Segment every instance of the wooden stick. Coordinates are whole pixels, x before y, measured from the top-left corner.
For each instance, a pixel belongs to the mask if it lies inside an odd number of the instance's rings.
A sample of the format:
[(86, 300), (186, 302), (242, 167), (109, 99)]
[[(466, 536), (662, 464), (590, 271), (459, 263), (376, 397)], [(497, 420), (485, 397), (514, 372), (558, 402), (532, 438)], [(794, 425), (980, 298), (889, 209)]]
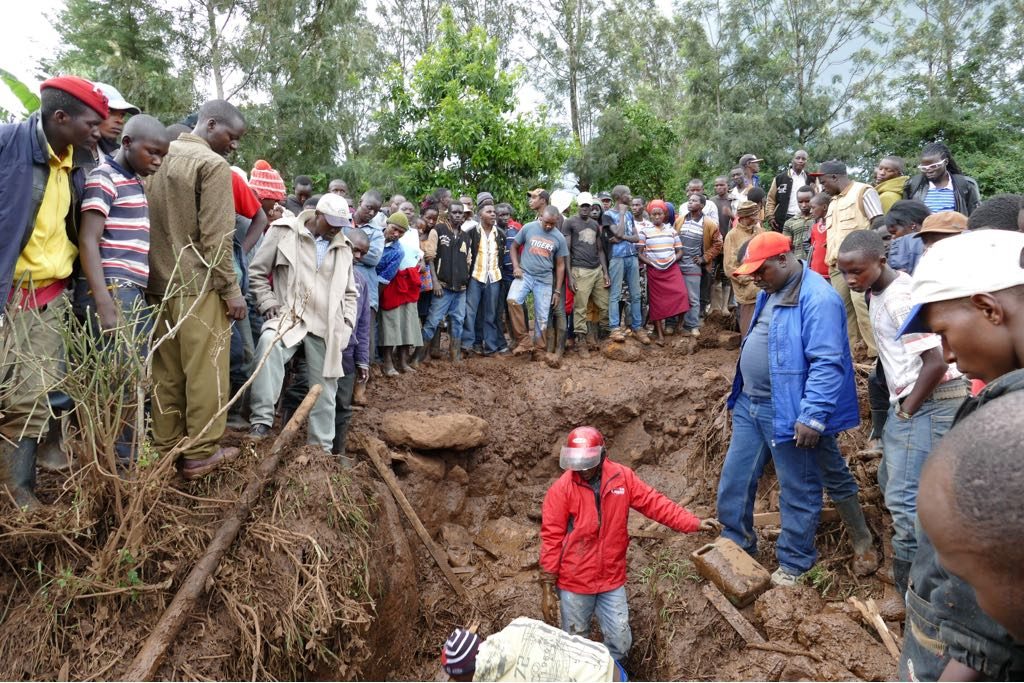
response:
[[(781, 524), (781, 519), (780, 512), (774, 512), (758, 513), (753, 516), (753, 524), (758, 527), (762, 526), (777, 525)], [(819, 523), (839, 521), (840, 517), (838, 511), (834, 508), (823, 508), (819, 518)], [(872, 505), (864, 505), (863, 512), (866, 517), (873, 517), (879, 514), (877, 508)]]
[(702, 592), (712, 605), (745, 641), (747, 644), (754, 643), (762, 644), (766, 642), (757, 630), (750, 623), (728, 600), (714, 584), (708, 582), (703, 585)]
[(213, 576), (221, 560), (235, 540), (244, 522), (248, 519), (252, 506), (262, 493), (271, 476), (280, 464), (285, 450), (294, 441), (300, 427), (306, 420), (322, 389), (322, 385), (316, 384), (310, 390), (294, 414), (275, 441), (270, 452), (259, 465), (253, 478), (249, 481), (235, 505), (224, 517), (222, 523), (200, 559), (194, 566), (123, 676), (122, 680), (141, 681), (153, 680), (169, 646), (176, 637), (196, 602)]
[(751, 649), (773, 652), (790, 656), (803, 656), (811, 658), (818, 662), (824, 662), (823, 658), (812, 652), (805, 650), (800, 650), (769, 642), (765, 643), (751, 643), (747, 642), (747, 647)]
[(855, 597), (851, 596), (848, 601), (855, 606), (861, 613), (866, 623), (872, 626), (881, 638), (883, 644), (896, 662), (899, 662), (900, 656), (900, 652), (895, 643), (893, 637), (886, 624), (885, 624), (873, 599), (868, 599), (866, 604)]
[(433, 540), (412, 506), (404, 494), (392, 470), (384, 462), (378, 450), (384, 445), (379, 441), (376, 445), (372, 440), (368, 440), (365, 450), (398, 504), (412, 524), (421, 541), (427, 549), (451, 586), (460, 598), (470, 601), (467, 591), (449, 565), (447, 560)]

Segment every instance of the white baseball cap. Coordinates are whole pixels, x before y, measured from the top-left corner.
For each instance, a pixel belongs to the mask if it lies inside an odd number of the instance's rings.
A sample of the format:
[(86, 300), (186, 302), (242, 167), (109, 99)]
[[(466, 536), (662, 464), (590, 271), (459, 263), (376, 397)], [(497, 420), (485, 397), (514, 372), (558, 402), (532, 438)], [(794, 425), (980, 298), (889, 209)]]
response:
[(334, 227), (340, 227), (344, 228), (351, 227), (351, 214), (347, 200), (339, 195), (332, 193), (325, 193), (318, 201), (315, 210), (323, 214), (327, 223)]
[(126, 111), (130, 114), (135, 115), (140, 114), (141, 110), (136, 106), (126, 101), (120, 92), (111, 85), (103, 83), (95, 82), (94, 85), (107, 97), (109, 109)]
[(577, 206), (591, 205), (589, 206), (595, 205), (595, 200), (591, 193), (587, 192), (581, 192), (576, 196), (576, 200)]
[(1024, 284), (1024, 233), (993, 229), (980, 229), (967, 232), (939, 241), (923, 254), (913, 274), (914, 283), (911, 292), (912, 311), (900, 331), (899, 336), (910, 333), (931, 332), (922, 314), (925, 304), (969, 297), (976, 294), (995, 292)]

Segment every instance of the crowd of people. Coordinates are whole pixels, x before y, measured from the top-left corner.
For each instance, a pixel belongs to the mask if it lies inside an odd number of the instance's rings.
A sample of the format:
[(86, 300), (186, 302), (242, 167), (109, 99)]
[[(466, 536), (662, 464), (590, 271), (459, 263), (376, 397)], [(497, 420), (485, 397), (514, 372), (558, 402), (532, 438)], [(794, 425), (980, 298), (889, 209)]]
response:
[[(916, 680), (981, 677), (1007, 680), (1024, 674), (1024, 613), (1018, 567), (1022, 491), (1018, 388), (1024, 387), (1024, 202), (1014, 194), (981, 200), (979, 189), (941, 142), (925, 145), (913, 177), (898, 156), (878, 160), (874, 185), (854, 180), (841, 160), (811, 165), (803, 149), (770, 181), (760, 175), (761, 158), (748, 153), (706, 193), (703, 180), (689, 181), (678, 207), (666, 198), (635, 197), (626, 185), (556, 203), (544, 187), (527, 191), (528, 214), (517, 216), (509, 197), (438, 190), (415, 200), (370, 189), (355, 198), (344, 179), (331, 180), (320, 195), (309, 175), (295, 177), (290, 194), (278, 170), (262, 159), (247, 173), (227, 162), (247, 131), (244, 115), (226, 100), (210, 100), (184, 121), (167, 126), (133, 106), (113, 86), (64, 75), (42, 83), (40, 109), (24, 121), (0, 126), (0, 220), (12, 233), (0, 246), (0, 294), (8, 303), (0, 324), (3, 374), (0, 483), (18, 507), (40, 506), (34, 492), (37, 467), (66, 468), (69, 462), (52, 419), (63, 373), (75, 371), (59, 327), (73, 315), (97, 335), (128, 328), (143, 356), (154, 339), (150, 435), (157, 452), (177, 454), (184, 479), (203, 477), (239, 452), (220, 445), (229, 421), (255, 440), (266, 438), (314, 384), (324, 388), (309, 415), (308, 440), (351, 466), (344, 442), (354, 406), (366, 403), (372, 364), (391, 377), (441, 358), (443, 334), (452, 364), (470, 356), (525, 355), (558, 369), (567, 349), (586, 359), (602, 344), (666, 345), (672, 335), (698, 336), (707, 315), (733, 316), (743, 338), (729, 405), (734, 425), (718, 488), (717, 520), (699, 520), (608, 459), (601, 434), (576, 430), (562, 453), (563, 474), (544, 502), (542, 567), (545, 585), (558, 588), (563, 630), (585, 636), (596, 610), (612, 659), (594, 659), (601, 676), (619, 676), (630, 642), (625, 596), (626, 515), (631, 507), (684, 532), (716, 529), (754, 555), (753, 507), (759, 479), (770, 458), (779, 481), (782, 525), (773, 584), (792, 586), (816, 563), (815, 534), (826, 491), (850, 533), (856, 575), (876, 573), (880, 550), (865, 521), (858, 489), (836, 437), (860, 423), (853, 358), (870, 360), (871, 438), (863, 455), (880, 458), (879, 483), (893, 521), (891, 577), (908, 608), (900, 676)], [(140, 437), (127, 422), (116, 446), (120, 468), (130, 468)], [(460, 660), (485, 641), (460, 631), (445, 651)], [(598, 543), (577, 543), (582, 525), (599, 526), (601, 510), (614, 522)]]

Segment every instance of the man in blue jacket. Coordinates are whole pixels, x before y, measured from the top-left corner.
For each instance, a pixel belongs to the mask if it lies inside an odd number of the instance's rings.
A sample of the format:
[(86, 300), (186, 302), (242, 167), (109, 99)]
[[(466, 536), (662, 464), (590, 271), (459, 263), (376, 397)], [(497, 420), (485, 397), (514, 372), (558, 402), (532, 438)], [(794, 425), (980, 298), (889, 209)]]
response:
[(755, 237), (748, 245), (746, 256), (734, 275), (750, 275), (760, 289), (749, 332), (743, 341), (738, 367), (728, 405), (733, 412), (733, 434), (720, 479), (717, 507), (724, 534), (753, 555), (758, 545), (752, 518), (758, 482), (769, 456), (773, 459), (780, 488), (781, 533), (776, 544), (779, 567), (772, 577), (774, 585), (791, 585), (814, 565), (817, 557), (814, 540), (822, 504), (822, 488), (826, 487), (851, 535), (855, 551), (854, 570), (862, 575), (876, 570), (878, 559), (857, 498), (858, 488), (836, 444), (837, 434), (860, 424), (851, 355), (846, 335), (845, 305), (828, 282), (792, 255), (790, 238), (770, 231)]

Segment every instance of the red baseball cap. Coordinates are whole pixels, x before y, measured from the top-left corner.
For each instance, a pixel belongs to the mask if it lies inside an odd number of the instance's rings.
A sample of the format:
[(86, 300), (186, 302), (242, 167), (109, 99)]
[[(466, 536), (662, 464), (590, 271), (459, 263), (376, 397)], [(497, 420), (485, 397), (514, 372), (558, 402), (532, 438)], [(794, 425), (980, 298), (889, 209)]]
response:
[(751, 239), (747, 246), (746, 254), (742, 264), (732, 274), (736, 276), (750, 275), (761, 267), (767, 259), (787, 253), (792, 250), (791, 238), (777, 232), (763, 232)]
[(61, 90), (71, 95), (98, 113), (105, 120), (109, 115), (109, 105), (108, 98), (97, 85), (85, 79), (75, 76), (61, 76), (46, 80), (40, 86), (40, 91), (50, 88)]

